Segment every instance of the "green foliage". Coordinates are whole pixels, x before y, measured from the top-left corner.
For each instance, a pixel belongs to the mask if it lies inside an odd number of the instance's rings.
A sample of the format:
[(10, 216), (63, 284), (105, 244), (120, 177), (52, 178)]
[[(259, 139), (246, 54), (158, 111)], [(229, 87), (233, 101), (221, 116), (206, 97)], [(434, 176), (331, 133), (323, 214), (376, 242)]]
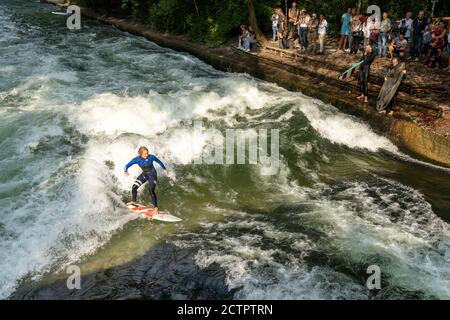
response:
[(192, 14), (187, 17), (186, 22), (189, 28), (191, 38), (193, 39), (205, 41), (211, 45), (218, 45), (226, 41), (232, 31), (236, 31), (242, 23), (246, 23), (248, 16), (247, 8), (244, 0), (230, 0), (226, 1), (216, 0), (197, 0), (198, 12), (195, 10)]
[[(135, 19), (146, 23), (153, 28), (159, 31), (180, 34), (189, 34), (193, 40), (204, 41), (211, 45), (219, 45), (238, 33), (240, 24), (248, 24), (248, 13), (246, 0), (76, 0), (80, 5), (103, 11), (125, 15), (130, 15)], [(297, 0), (298, 7), (307, 9), (309, 13), (325, 14), (330, 26), (329, 33), (333, 35), (339, 32), (342, 15), (348, 7), (356, 7), (358, 0)], [(388, 11), (392, 20), (402, 19), (406, 11), (412, 11), (415, 17), (419, 10), (431, 11), (431, 0), (361, 0), (363, 13), (369, 4), (378, 4), (382, 11)], [(264, 32), (271, 32), (271, 22), (270, 17), (275, 6), (279, 5), (284, 11), (286, 4), (285, 0), (253, 0), (256, 16), (260, 29)], [(450, 16), (450, 1), (441, 0), (436, 4), (435, 16)], [(287, 3), (289, 7), (293, 0), (288, 0)]]
[(175, 0), (152, 0), (147, 8), (148, 16), (148, 24), (153, 28), (160, 31), (167, 32), (178, 33), (182, 33), (186, 32), (186, 25), (185, 18), (192, 10), (189, 1)]
[(272, 17), (274, 7), (278, 5), (278, 2), (270, 0), (254, 0), (253, 2), (255, 7), (255, 11), (258, 23), (259, 26), (262, 32), (271, 32), (272, 28), (271, 21), (271, 15)]
[(97, 11), (106, 12), (114, 14), (124, 14), (125, 12), (122, 7), (122, 1), (126, 2), (127, 0), (72, 0), (71, 3), (76, 4), (83, 7), (87, 7), (93, 9)]

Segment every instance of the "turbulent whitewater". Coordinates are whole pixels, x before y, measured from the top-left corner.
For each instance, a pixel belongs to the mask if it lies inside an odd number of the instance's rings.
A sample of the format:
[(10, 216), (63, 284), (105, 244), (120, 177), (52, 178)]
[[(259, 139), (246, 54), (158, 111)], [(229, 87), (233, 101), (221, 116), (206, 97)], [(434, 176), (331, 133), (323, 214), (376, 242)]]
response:
[[(74, 263), (93, 272), (132, 261), (160, 242), (195, 250), (195, 263), (202, 269), (216, 263), (226, 274), (225, 284), (236, 299), (291, 299), (450, 298), (450, 175), (447, 170), (418, 161), (404, 154), (385, 138), (372, 132), (367, 126), (356, 119), (338, 112), (333, 106), (242, 74), (220, 72), (192, 56), (160, 47), (148, 41), (84, 19), (81, 30), (73, 32), (66, 29), (64, 17), (51, 14), (52, 7), (26, 1), (7, 0), (0, 3), (0, 298), (8, 298), (21, 285), (47, 279)], [(190, 134), (193, 121), (203, 121), (205, 126), (220, 129), (280, 129), (280, 167), (277, 175), (261, 176), (259, 165), (200, 165), (192, 163), (211, 142), (207, 135), (200, 137)], [(160, 177), (157, 189), (162, 207), (183, 219), (181, 223), (169, 226), (135, 219), (125, 206), (133, 179), (123, 177), (123, 167), (141, 145), (146, 145), (168, 165), (171, 177)], [(368, 265), (378, 265), (382, 273), (382, 289), (373, 293), (366, 285)], [(140, 192), (140, 199), (149, 204), (148, 193)], [(140, 171), (135, 168), (129, 171), (134, 178)]]

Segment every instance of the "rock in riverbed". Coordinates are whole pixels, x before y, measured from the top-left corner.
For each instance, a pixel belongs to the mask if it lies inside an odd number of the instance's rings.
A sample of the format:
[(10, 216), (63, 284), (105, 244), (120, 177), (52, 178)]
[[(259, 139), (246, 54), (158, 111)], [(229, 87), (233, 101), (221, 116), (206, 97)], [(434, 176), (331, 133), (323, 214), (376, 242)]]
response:
[(191, 249), (182, 249), (166, 243), (155, 247), (142, 256), (131, 262), (123, 265), (81, 276), (81, 289), (68, 290), (65, 279), (61, 279), (49, 284), (36, 283), (32, 285), (23, 285), (9, 298), (14, 299), (141, 299), (231, 299), (234, 292), (229, 290), (225, 282), (225, 273), (217, 264), (213, 264), (206, 268), (200, 269), (195, 262), (194, 258), (196, 251)]

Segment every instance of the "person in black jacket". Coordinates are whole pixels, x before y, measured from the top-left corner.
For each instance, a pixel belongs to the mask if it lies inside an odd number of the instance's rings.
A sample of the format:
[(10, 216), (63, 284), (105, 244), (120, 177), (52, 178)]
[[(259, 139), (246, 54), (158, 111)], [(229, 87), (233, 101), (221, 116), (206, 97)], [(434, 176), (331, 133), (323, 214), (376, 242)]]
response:
[(368, 81), (370, 73), (370, 69), (371, 65), (375, 59), (376, 55), (376, 51), (372, 47), (371, 45), (366, 45), (364, 55), (362, 59), (363, 61), (359, 68), (358, 81), (359, 86), (361, 91), (361, 95), (356, 98), (360, 100), (364, 100), (364, 103), (368, 103)]
[(423, 34), (425, 30), (425, 28), (428, 24), (428, 20), (426, 19), (425, 14), (423, 10), (420, 10), (417, 18), (413, 20), (412, 27), (412, 45), (410, 55), (411, 53), (411, 58), (416, 60), (417, 61), (418, 61), (423, 49)]

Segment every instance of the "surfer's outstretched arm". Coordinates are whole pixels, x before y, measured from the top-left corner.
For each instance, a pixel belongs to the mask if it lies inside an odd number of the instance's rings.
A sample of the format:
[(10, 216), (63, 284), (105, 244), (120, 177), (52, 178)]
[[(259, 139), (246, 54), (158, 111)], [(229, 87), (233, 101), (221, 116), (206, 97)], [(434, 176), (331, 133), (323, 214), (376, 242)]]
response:
[(128, 172), (127, 172), (129, 168), (135, 164), (137, 164), (137, 157), (136, 157), (134, 158), (130, 161), (130, 162), (125, 165), (124, 170), (125, 174), (128, 174)]
[(165, 166), (161, 160), (159, 159), (154, 155), (152, 155), (153, 159), (153, 161), (157, 162), (161, 168), (165, 171), (167, 170)]

